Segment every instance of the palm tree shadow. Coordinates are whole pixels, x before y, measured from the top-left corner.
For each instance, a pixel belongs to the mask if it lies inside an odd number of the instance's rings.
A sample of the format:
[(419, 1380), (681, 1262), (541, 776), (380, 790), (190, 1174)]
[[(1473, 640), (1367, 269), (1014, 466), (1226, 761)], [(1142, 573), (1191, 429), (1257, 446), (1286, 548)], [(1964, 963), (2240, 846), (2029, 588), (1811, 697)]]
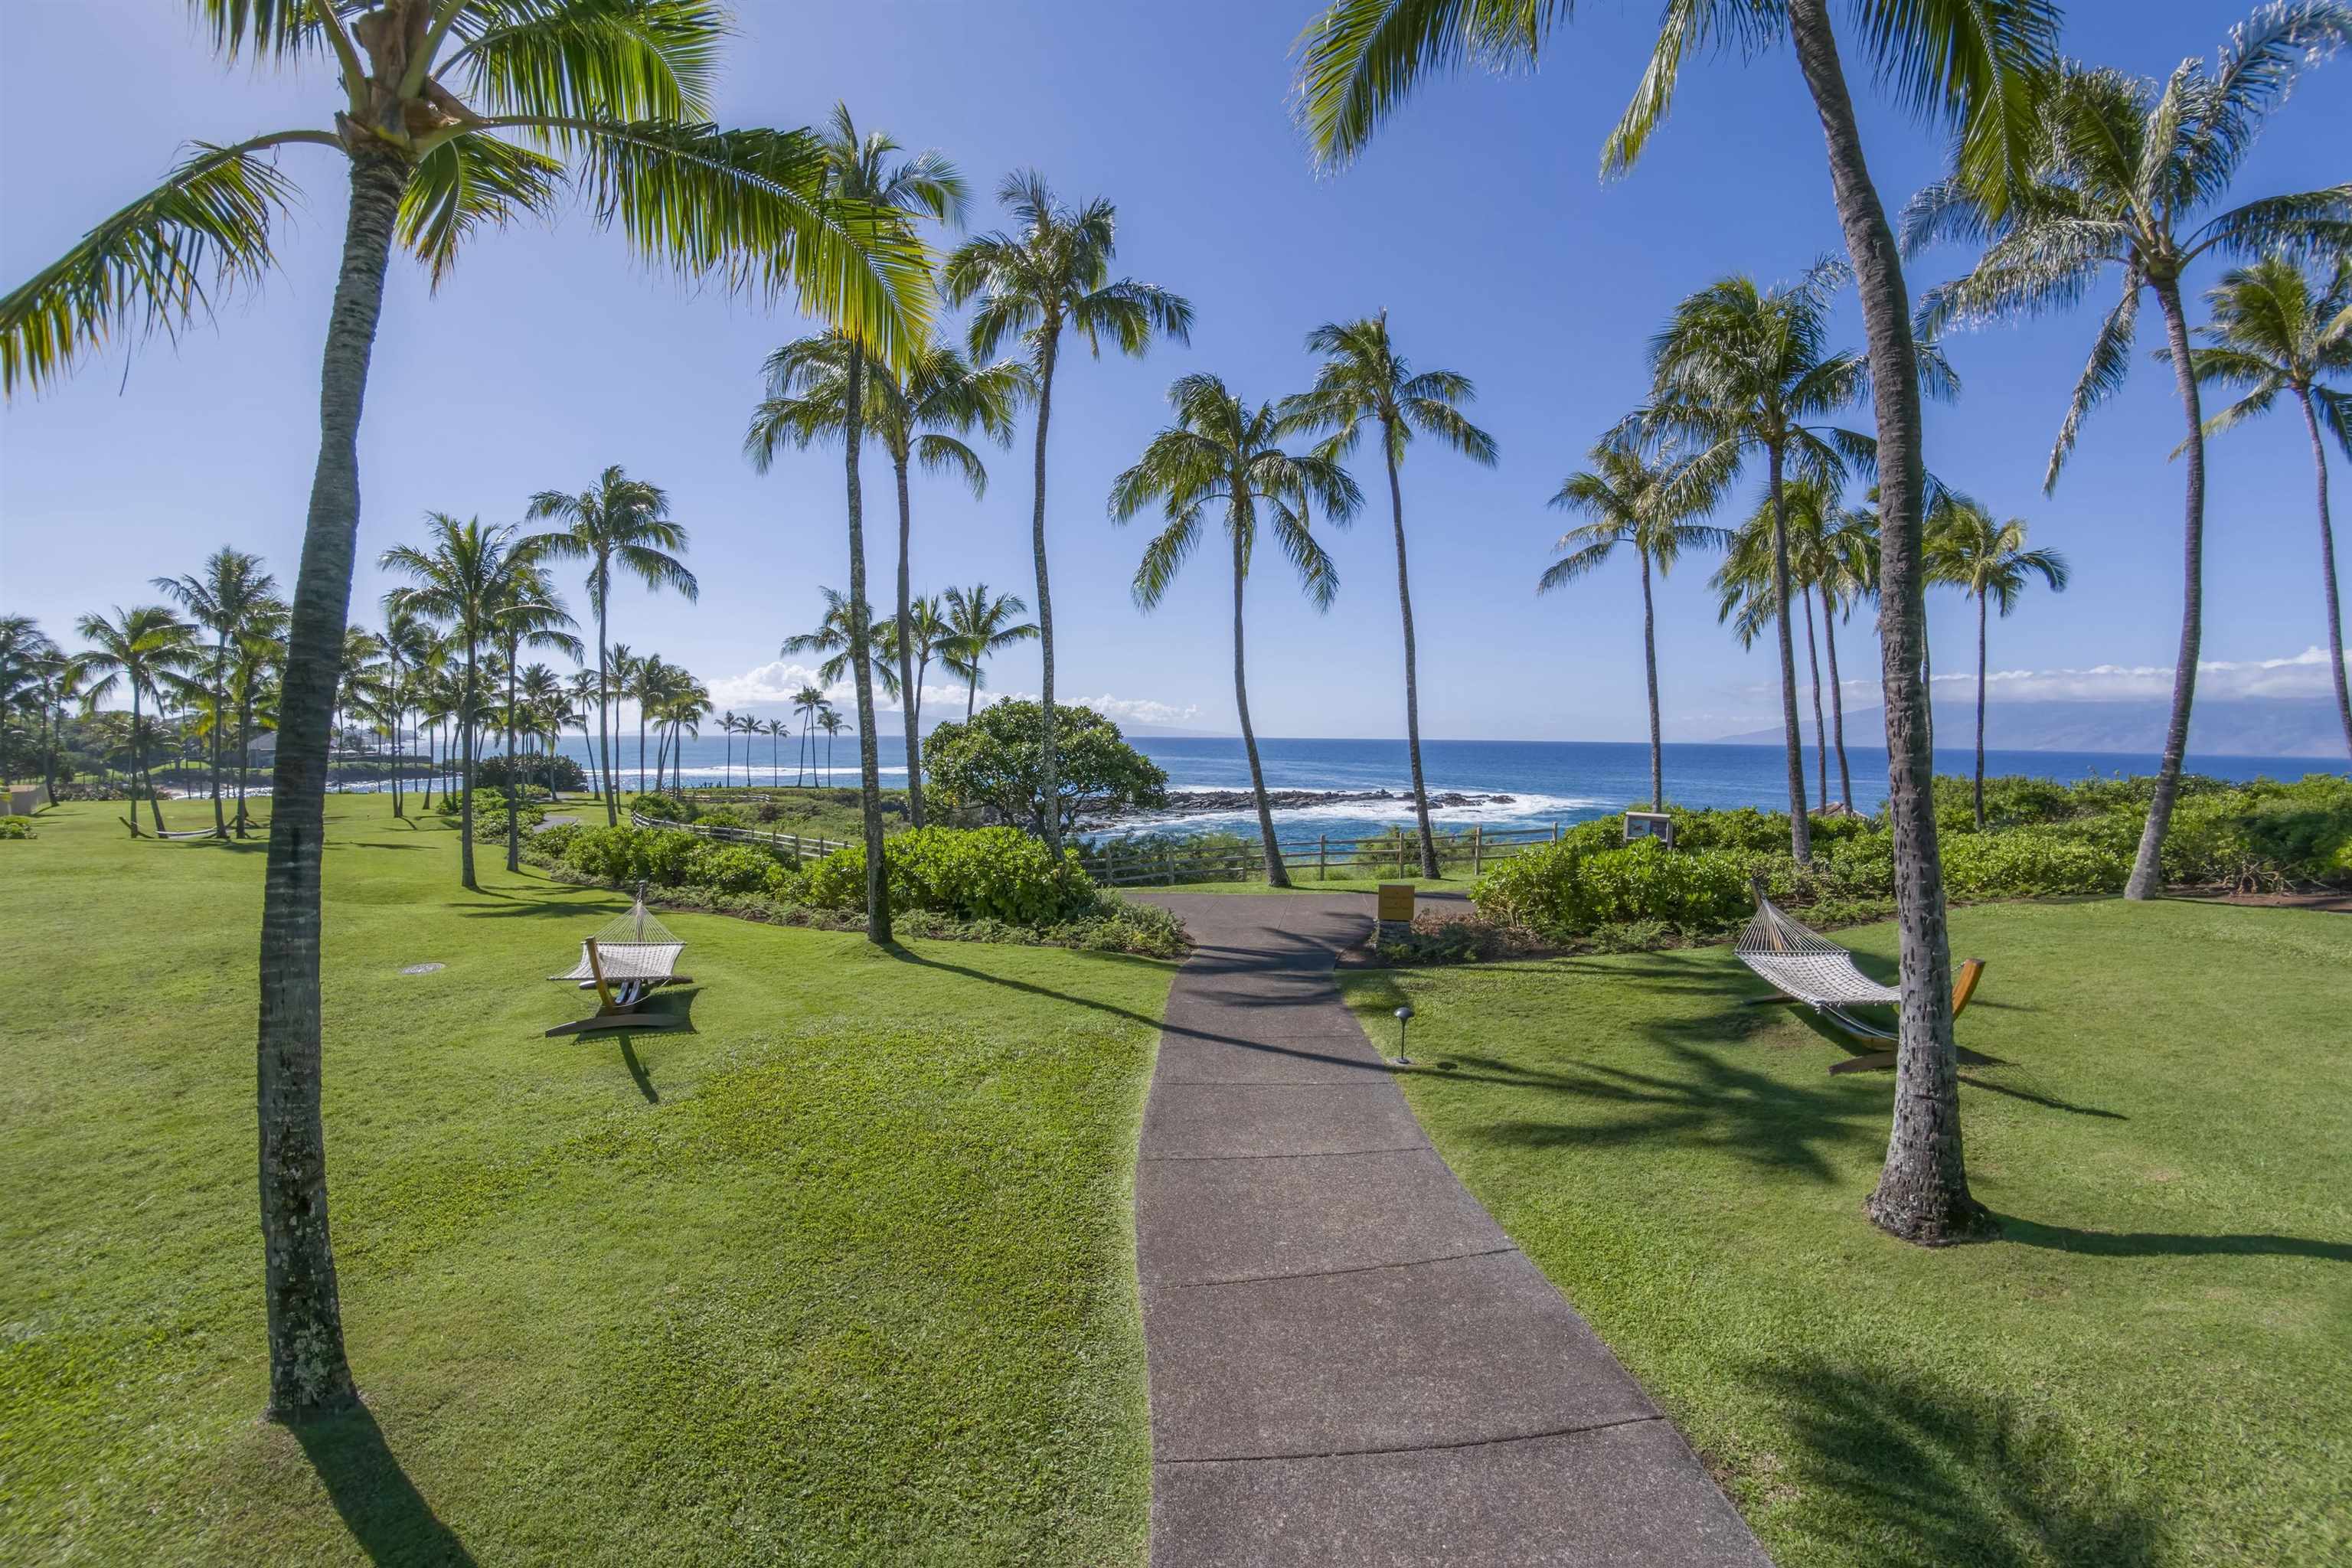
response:
[(374, 1564), (425, 1565), (472, 1568), (476, 1561), (457, 1536), (438, 1519), (394, 1457), (372, 1413), (362, 1404), (345, 1414), (294, 1428), (293, 1433), (352, 1538)]
[(2095, 1257), (2137, 1258), (2143, 1257), (2273, 1256), (2301, 1257), (2352, 1264), (2352, 1243), (2263, 1233), (2202, 1235), (2156, 1233), (2114, 1233), (2043, 1224), (2011, 1215), (1997, 1215), (2003, 1242)]
[(634, 1037), (625, 1031), (617, 1036), (622, 1057), (633, 1080), (643, 1097), (648, 1103), (660, 1103), (660, 1096), (635, 1049)]

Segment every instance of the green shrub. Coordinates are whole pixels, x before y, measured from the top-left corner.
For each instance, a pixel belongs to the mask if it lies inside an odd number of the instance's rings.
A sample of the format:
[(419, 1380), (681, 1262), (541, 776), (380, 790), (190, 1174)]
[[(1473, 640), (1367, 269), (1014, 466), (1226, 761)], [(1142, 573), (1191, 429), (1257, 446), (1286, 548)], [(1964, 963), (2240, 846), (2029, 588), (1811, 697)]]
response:
[(582, 824), (572, 822), (544, 827), (532, 836), (530, 846), (535, 860), (551, 863), (562, 863), (572, 843), (587, 830)]
[(685, 879), (688, 884), (722, 893), (749, 893), (766, 889), (772, 872), (781, 866), (775, 857), (763, 849), (749, 846), (706, 842), (697, 847), (688, 864)]
[[(994, 919), (1023, 926), (1049, 927), (1095, 913), (1101, 893), (1080, 868), (1075, 849), (1065, 849), (1058, 862), (1042, 841), (1013, 827), (971, 829), (927, 827), (897, 834), (885, 841), (885, 872), (891, 911), (929, 910), (966, 920)], [(866, 861), (863, 845), (853, 845), (815, 862), (808, 874), (806, 894), (812, 904), (840, 910), (863, 910), (866, 899)]]
[(1643, 920), (1661, 921), (1692, 933), (1722, 929), (1750, 912), (1749, 875), (1759, 858), (1730, 849), (1669, 850), (1658, 840), (1643, 840), (1611, 849), (1593, 850), (1579, 840), (1564, 839), (1560, 844), (1507, 859), (1480, 879), (1472, 895), (1483, 915), (1526, 928), (1550, 941), (1567, 942), (1604, 925)]
[(595, 881), (625, 887), (640, 880), (665, 886), (682, 885), (698, 842), (693, 835), (675, 829), (646, 829), (623, 825), (589, 828), (568, 839), (563, 851), (563, 864)]
[(693, 819), (698, 826), (748, 829), (755, 825), (742, 810), (731, 805), (723, 805), (698, 813)]
[(650, 818), (683, 823), (694, 822), (699, 812), (692, 802), (682, 797), (645, 792), (632, 797), (624, 808), (625, 813), (635, 813)]
[(2053, 827), (2038, 827), (1982, 834), (1955, 834), (1940, 842), (1947, 895), (1956, 900), (2120, 893), (2130, 871), (2131, 855), (2067, 835)]
[(29, 819), (18, 816), (0, 817), (0, 839), (28, 839), (35, 837)]

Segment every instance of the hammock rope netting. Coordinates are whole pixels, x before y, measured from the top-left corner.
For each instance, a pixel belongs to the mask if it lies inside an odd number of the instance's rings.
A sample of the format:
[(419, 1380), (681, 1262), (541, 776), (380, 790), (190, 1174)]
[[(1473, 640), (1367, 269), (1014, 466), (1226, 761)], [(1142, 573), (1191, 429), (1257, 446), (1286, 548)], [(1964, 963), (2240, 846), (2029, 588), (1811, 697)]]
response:
[(1860, 1005), (1900, 1005), (1900, 990), (1873, 981), (1857, 968), (1850, 952), (1810, 931), (1780, 910), (1759, 889), (1757, 913), (1735, 942), (1735, 955), (1755, 973), (1790, 996), (1819, 1008)]
[[(669, 979), (686, 945), (646, 909), (641, 889), (631, 910), (612, 919), (590, 939), (595, 945), (597, 961), (607, 982)], [(593, 975), (584, 941), (581, 957), (573, 971), (550, 978), (555, 980), (590, 981)]]

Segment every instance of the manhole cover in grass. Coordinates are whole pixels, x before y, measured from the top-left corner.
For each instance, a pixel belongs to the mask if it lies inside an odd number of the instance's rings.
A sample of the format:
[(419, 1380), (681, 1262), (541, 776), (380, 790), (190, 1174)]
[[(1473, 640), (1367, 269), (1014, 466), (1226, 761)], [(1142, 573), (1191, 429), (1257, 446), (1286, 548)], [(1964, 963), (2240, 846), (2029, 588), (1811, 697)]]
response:
[(446, 965), (436, 962), (412, 963), (400, 968), (399, 973), (405, 975), (415, 975), (434, 973), (443, 970)]

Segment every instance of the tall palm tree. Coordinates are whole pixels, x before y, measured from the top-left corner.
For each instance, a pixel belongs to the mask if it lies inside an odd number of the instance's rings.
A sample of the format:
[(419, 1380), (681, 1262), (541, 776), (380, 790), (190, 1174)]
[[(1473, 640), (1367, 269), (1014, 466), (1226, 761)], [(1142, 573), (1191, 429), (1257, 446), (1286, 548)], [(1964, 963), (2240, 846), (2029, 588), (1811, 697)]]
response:
[(1318, 505), (1330, 520), (1345, 525), (1362, 501), (1357, 484), (1333, 456), (1322, 450), (1295, 455), (1279, 447), (1286, 420), (1271, 403), (1249, 409), (1213, 374), (1180, 377), (1168, 391), (1176, 421), (1154, 436), (1138, 462), (1117, 477), (1110, 492), (1109, 515), (1123, 524), (1157, 500), (1166, 524), (1147, 547), (1130, 588), (1137, 605), (1147, 612), (1160, 603), (1182, 563), (1199, 544), (1211, 509), (1221, 510), (1232, 551), (1234, 668), (1236, 705), (1252, 780), (1267, 880), (1274, 887), (1290, 886), (1275, 833), (1247, 701), (1244, 625), (1244, 588), (1262, 510), (1275, 542), (1300, 575), (1302, 589), (1319, 610), (1327, 608), (1338, 588), (1337, 568), (1310, 531), (1310, 506)]
[(348, 752), (354, 737), (342, 722), (344, 714), (372, 712), (381, 697), (385, 668), (382, 641), (374, 633), (363, 627), (348, 625), (339, 667), (333, 733)]
[(1384, 309), (1373, 317), (1321, 325), (1307, 335), (1307, 351), (1326, 356), (1311, 390), (1285, 401), (1284, 415), (1299, 429), (1332, 429), (1327, 454), (1339, 458), (1352, 451), (1366, 424), (1378, 425), (1390, 490), (1404, 653), (1408, 747), (1423, 876), (1434, 879), (1440, 874), (1423, 770), (1418, 718), (1417, 658), (1399, 467), (1415, 435), (1430, 437), (1480, 464), (1492, 467), (1497, 457), (1493, 437), (1468, 421), (1455, 405), (1475, 400), (1475, 386), (1466, 376), (1450, 370), (1416, 371), (1394, 348)]
[(506, 753), (506, 869), (510, 873), (520, 872), (520, 806), (524, 798), (517, 757), (520, 721), (519, 694), (520, 656), (523, 648), (553, 649), (579, 661), (585, 657), (582, 641), (565, 629), (576, 624), (562, 604), (547, 571), (534, 559), (526, 559), (506, 576), (502, 596), (490, 607), (485, 628), (499, 657), (505, 681), (505, 698), (501, 718)]
[(1804, 616), (1804, 638), (1815, 731), (1818, 795), (1822, 805), (1827, 805), (1829, 740), (1823, 708), (1820, 637), (1812, 614), (1813, 595), (1836, 574), (1828, 537), (1840, 504), (1834, 478), (1811, 476), (1788, 481), (1777, 513), (1769, 495), (1747, 522), (1731, 535), (1727, 560), (1711, 580), (1718, 594), (1718, 621), (1732, 623), (1744, 648), (1783, 619), (1780, 581), (1775, 572), (1785, 562), (1785, 591), (1793, 595)]
[[(1824, 133), (1832, 195), (1859, 287), (1872, 377), (1883, 500), (1881, 637), (1903, 994), (1895, 1115), (1885, 1169), (1867, 1206), (1874, 1223), (1904, 1238), (1933, 1244), (1988, 1232), (1993, 1222), (1969, 1194), (1959, 1128), (1942, 882), (1931, 789), (1933, 766), (1923, 722), (1920, 522), (1925, 506), (1921, 401), (1908, 298), (1891, 227), (1870, 171), (1827, 0), (1678, 0), (1665, 8), (1653, 60), (1603, 153), (1604, 173), (1630, 172), (1671, 109), (1682, 62), (1711, 42), (1738, 42), (1748, 59), (1788, 40)], [(2055, 0), (1853, 0), (1854, 31), (1881, 83), (1916, 116), (1936, 120), (1958, 132), (1966, 172), (1989, 193), (2014, 187), (2034, 142), (2032, 84), (2052, 63), (2059, 23)], [(1574, 6), (1515, 0), (1334, 0), (1299, 41), (1298, 100), (1317, 156), (1328, 166), (1351, 159), (1426, 76), (1475, 59), (1493, 66), (1534, 65), (1555, 26), (1570, 21)]]
[(1605, 439), (1589, 450), (1590, 468), (1569, 476), (1549, 504), (1592, 520), (1563, 534), (1553, 547), (1561, 555), (1539, 578), (1538, 593), (1552, 592), (1599, 569), (1621, 544), (1631, 547), (1639, 565), (1643, 613), (1643, 647), (1648, 701), (1653, 811), (1664, 811), (1661, 710), (1655, 650), (1652, 575), (1666, 576), (1685, 550), (1720, 549), (1729, 541), (1727, 530), (1690, 521), (1714, 510), (1725, 481), (1727, 466), (1721, 458), (1669, 452), (1648, 458), (1637, 443)]
[(833, 772), (832, 752), (833, 742), (846, 722), (837, 710), (827, 704), (819, 708), (816, 717), (817, 726), (824, 731), (827, 738), (824, 777), (826, 787), (831, 788)]
[(899, 224), (828, 199), (808, 132), (720, 129), (708, 121), (727, 16), (712, 0), (393, 0), (362, 11), (320, 0), (192, 0), (213, 52), (289, 68), (331, 61), (334, 82), (320, 123), (197, 147), (153, 190), (133, 199), (0, 301), (0, 389), (47, 383), (109, 340), (157, 328), (174, 332), (274, 268), (273, 227), (299, 195), (278, 159), (281, 149), (323, 149), (347, 171), (351, 195), (320, 374), (320, 439), (289, 624), (264, 900), (257, 1089), (272, 1415), (297, 1423), (348, 1407), (355, 1396), (343, 1348), (325, 1193), (320, 1076), (320, 856), (331, 711), (360, 517), (358, 436), (368, 368), (395, 242), (444, 278), (469, 237), (558, 208), (578, 181), (601, 225), (618, 227), (642, 258), (761, 300), (790, 294), (820, 316), (866, 336), (894, 363), (928, 330), (929, 260)]
[(2053, 592), (2063, 592), (2071, 575), (2064, 556), (2054, 550), (2027, 548), (2028, 523), (2018, 517), (1998, 521), (1980, 504), (1963, 495), (1950, 496), (1948, 517), (1937, 531), (1937, 556), (1930, 565), (1943, 580), (1958, 584), (1976, 603), (1978, 640), (1973, 799), (1976, 826), (1984, 829), (1984, 738), (1987, 688), (1988, 610), (1996, 604), (2004, 619), (2011, 615), (2031, 577), (2040, 576)]
[(727, 741), (722, 770), (722, 784), (731, 784), (733, 735), (738, 731), (738, 717), (731, 709), (726, 710), (719, 716), (719, 725)]
[[(1043, 729), (1040, 788), (1049, 799), (1059, 788), (1055, 700), (1055, 664), (1046, 543), (1046, 457), (1055, 378), (1065, 330), (1075, 331), (1097, 358), (1106, 337), (1121, 352), (1140, 358), (1157, 333), (1188, 344), (1193, 308), (1181, 297), (1154, 284), (1108, 277), (1116, 251), (1117, 209), (1100, 196), (1074, 206), (1061, 202), (1041, 174), (1032, 170), (1011, 173), (997, 188), (998, 202), (1010, 209), (1015, 226), (974, 237), (953, 250), (945, 262), (942, 281), (947, 299), (958, 305), (979, 296), (969, 338), (974, 358), (990, 361), (1009, 340), (1019, 340), (1034, 374), (1035, 406), (1032, 539), (1041, 647)], [(1048, 844), (1058, 852), (1060, 829), (1057, 815), (1048, 812), (1045, 826)]]
[(984, 582), (967, 587), (951, 586), (945, 593), (946, 615), (953, 645), (954, 666), (967, 681), (967, 721), (976, 710), (976, 688), (985, 680), (983, 666), (986, 658), (1015, 643), (1039, 637), (1035, 624), (1015, 620), (1028, 609), (1024, 601), (1015, 595), (993, 595)]
[[(812, 724), (816, 713), (825, 703), (824, 693), (814, 685), (804, 683), (792, 697), (792, 709), (802, 720), (802, 756), (807, 760), (805, 767), (796, 776), (796, 787), (804, 783), (806, 773), (814, 771), (814, 753), (809, 742)], [(838, 676), (831, 676), (828, 679), (837, 679)]]
[(237, 838), (245, 838), (253, 823), (247, 808), (251, 748), (262, 724), (274, 732), (278, 725), (278, 697), (287, 654), (286, 633), (290, 621), (291, 609), (281, 602), (269, 605), (254, 618), (232, 644), (228, 686), (237, 710), (236, 746), (238, 762), (237, 805), (231, 828)]
[(591, 771), (595, 765), (593, 740), (590, 726), (591, 717), (598, 711), (600, 682), (596, 672), (583, 668), (572, 672), (565, 680), (567, 697), (572, 704), (572, 716), (583, 733), (583, 756)]
[[(1729, 278), (1685, 298), (1653, 342), (1654, 403), (1635, 417), (1644, 428), (1685, 438), (1713, 460), (1734, 464), (1760, 452), (1767, 467), (1771, 605), (1790, 604), (1786, 486), (1791, 479), (1827, 482), (1843, 477), (1848, 456), (1867, 458), (1868, 438), (1819, 422), (1858, 400), (1869, 386), (1870, 366), (1861, 354), (1828, 347), (1831, 296), (1852, 274), (1843, 262), (1825, 258), (1796, 284), (1766, 290), (1746, 277)], [(1773, 616), (1779, 657), (1793, 854), (1801, 865), (1811, 858), (1790, 617)], [(1938, 391), (1948, 385), (1938, 359), (1922, 350), (1918, 367)]]
[(85, 710), (123, 689), (131, 700), (131, 744), (135, 781), (126, 816), (132, 837), (141, 837), (137, 822), (138, 785), (143, 784), (156, 833), (163, 832), (160, 805), (148, 767), (149, 729), (142, 718), (143, 701), (153, 699), (160, 708), (167, 679), (194, 667), (199, 658), (194, 628), (165, 605), (116, 607), (111, 618), (95, 613), (79, 617), (75, 630), (91, 647), (76, 657), (87, 675), (81, 692)]
[(2278, 255), (2229, 271), (2207, 295), (2212, 321), (2194, 332), (2204, 343), (2192, 351), (2192, 367), (2199, 384), (2224, 386), (2242, 395), (2231, 405), (2204, 422), (2204, 434), (2212, 435), (2270, 410), (2283, 394), (2293, 395), (2303, 415), (2315, 466), (2322, 578), (2333, 688), (2347, 749), (2352, 751), (2352, 692), (2348, 694), (2344, 638), (2329, 505), (2327, 454), (2322, 430), (2332, 432), (2339, 447), (2352, 457), (2352, 392), (2324, 384), (2326, 376), (2352, 374), (2352, 256), (2339, 256), (2317, 286), (2293, 259)]
[[(639, 679), (642, 660), (627, 644), (615, 642), (610, 650), (611, 678), (614, 706), (632, 698)], [(644, 733), (642, 721), (639, 727), (639, 790), (643, 788), (643, 761)], [(617, 717), (614, 721), (614, 742), (616, 751), (621, 740)], [(617, 776), (619, 770), (617, 764), (614, 771)]]
[(461, 884), (478, 891), (473, 853), (474, 778), (478, 731), (483, 711), (481, 657), (486, 647), (496, 647), (502, 610), (529, 598), (540, 581), (546, 536), (522, 537), (514, 524), (485, 529), (477, 518), (461, 522), (446, 513), (427, 512), (428, 545), (398, 544), (382, 553), (378, 568), (412, 578), (408, 604), (415, 610), (448, 624), (461, 654), (456, 723), (462, 759), (459, 771)]
[(395, 818), (404, 815), (402, 793), (403, 731), (412, 705), (412, 678), (429, 662), (439, 637), (429, 623), (409, 602), (405, 591), (396, 588), (383, 596), (384, 627), (381, 638), (387, 667), (388, 697), (392, 714), (394, 760), (393, 808)]
[(2034, 313), (2078, 301), (2109, 265), (2120, 271), (2123, 295), (2103, 321), (2053, 446), (2044, 486), (2053, 489), (2085, 416), (2125, 382), (2143, 289), (2157, 299), (2187, 426), (2182, 620), (2166, 742), (2126, 898), (2146, 900), (2161, 890), (2161, 851), (2182, 772), (2200, 647), (2205, 477), (2203, 421), (2180, 286), (2186, 268), (2204, 256), (2326, 255), (2352, 247), (2352, 184), (2255, 200), (2213, 214), (2273, 110), (2304, 68), (2352, 37), (2352, 7), (2335, 0), (2295, 0), (2263, 7), (2234, 31), (2212, 70), (2195, 58), (2182, 63), (2163, 86), (2119, 72), (2068, 67), (2042, 92), (2042, 154), (2021, 199), (1992, 211), (1965, 177), (1949, 178), (1917, 194), (1903, 214), (1904, 246), (1912, 254), (1942, 238), (1987, 242), (1969, 275), (1928, 291), (1920, 307), (1923, 331), (1993, 316)]
[[(561, 726), (569, 709), (562, 679), (547, 664), (534, 662), (522, 670), (515, 696), (525, 717), (524, 731), (541, 757), (551, 759), (553, 741), (560, 736)], [(556, 795), (551, 760), (546, 770), (551, 799)]]
[(910, 729), (920, 729), (923, 686), (930, 662), (944, 659), (950, 673), (965, 677), (971, 672), (961, 664), (940, 598), (934, 595), (913, 599), (908, 615), (883, 627), (883, 658), (897, 668), (905, 721)]
[(534, 548), (550, 557), (588, 562), (587, 588), (597, 627), (599, 787), (604, 795), (608, 825), (618, 821), (616, 770), (613, 762), (610, 705), (615, 688), (608, 638), (609, 609), (615, 566), (654, 592), (672, 588), (691, 603), (698, 597), (698, 581), (677, 556), (688, 548), (688, 530), (670, 517), (667, 493), (654, 484), (628, 478), (619, 464), (604, 468), (593, 486), (575, 494), (549, 489), (533, 495), (525, 512), (529, 521), (558, 521), (562, 530), (534, 536)]
[(231, 641), (257, 616), (277, 602), (276, 583), (258, 556), (226, 545), (207, 558), (202, 574), (152, 579), (152, 584), (179, 605), (199, 626), (215, 634), (215, 648), (205, 671), (206, 695), (210, 704), (210, 753), (211, 792), (216, 839), (228, 837), (222, 779), (227, 668)]
[(1823, 640), (1828, 662), (1832, 744), (1840, 773), (1842, 806), (1849, 816), (1856, 812), (1843, 716), (1843, 686), (1836, 645), (1836, 626), (1864, 603), (1875, 597), (1879, 574), (1878, 523), (1874, 510), (1854, 507), (1839, 509), (1826, 525), (1820, 543), (1819, 574), (1813, 584), (1822, 603)]

